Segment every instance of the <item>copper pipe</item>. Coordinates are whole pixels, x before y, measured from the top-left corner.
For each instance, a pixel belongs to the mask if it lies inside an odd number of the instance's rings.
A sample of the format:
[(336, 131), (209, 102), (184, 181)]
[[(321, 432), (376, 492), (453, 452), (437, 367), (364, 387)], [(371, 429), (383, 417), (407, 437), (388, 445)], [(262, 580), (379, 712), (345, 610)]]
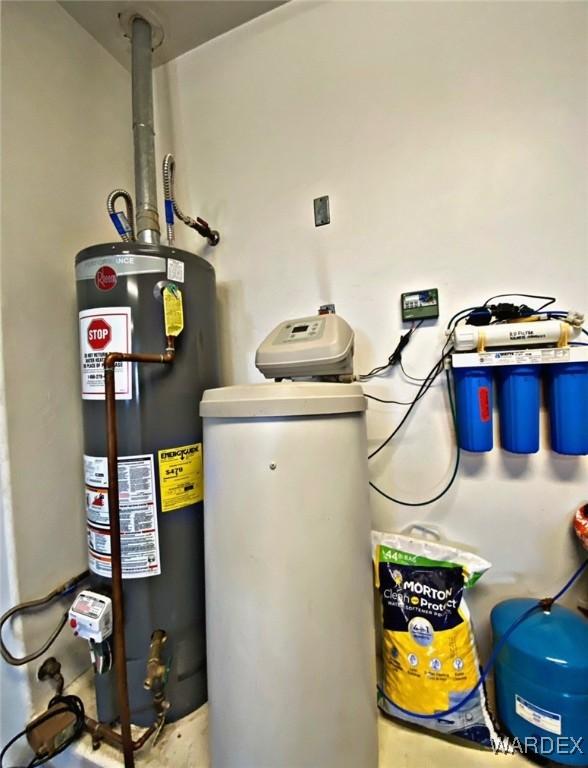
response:
[(125, 768), (134, 768), (133, 743), (132, 737), (126, 661), (126, 644), (125, 635), (119, 507), (117, 422), (116, 413), (115, 367), (118, 362), (133, 362), (171, 364), (175, 358), (175, 338), (168, 336), (166, 340), (167, 345), (164, 354), (139, 354), (111, 352), (104, 358), (107, 444), (109, 507), (109, 520), (111, 544), (113, 621), (113, 644), (115, 673), (121, 730), (121, 739)]
[[(105, 724), (99, 722), (87, 716), (85, 718), (85, 728), (92, 737), (94, 744), (98, 744), (103, 741), (115, 748), (120, 749), (123, 743), (121, 734)], [(160, 714), (155, 722), (144, 731), (139, 738), (131, 742), (133, 752), (141, 749), (149, 739), (163, 724), (164, 716)]]

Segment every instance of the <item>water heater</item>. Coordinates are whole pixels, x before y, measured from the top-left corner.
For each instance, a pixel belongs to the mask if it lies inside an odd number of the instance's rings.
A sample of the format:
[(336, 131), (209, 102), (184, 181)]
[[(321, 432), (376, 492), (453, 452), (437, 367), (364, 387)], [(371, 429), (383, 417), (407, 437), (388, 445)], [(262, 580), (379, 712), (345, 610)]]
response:
[[(138, 726), (153, 722), (152, 694), (143, 687), (151, 635), (158, 629), (166, 631), (165, 660), (170, 666), (165, 694), (171, 705), (166, 718), (171, 722), (202, 704), (207, 698), (205, 636), (202, 459), (202, 430), (197, 408), (202, 392), (217, 383), (215, 296), (215, 273), (209, 262), (191, 253), (170, 247), (134, 242), (90, 246), (76, 256), (84, 435), (84, 474), (89, 560), (94, 590), (109, 593), (111, 568), (104, 379), (104, 356), (110, 352), (154, 352), (164, 346), (162, 290), (172, 284), (183, 294), (184, 329), (177, 339), (174, 365), (152, 366), (128, 362), (118, 363), (115, 372), (118, 431), (118, 468), (127, 665), (131, 718)], [(113, 670), (95, 677), (99, 720), (112, 723), (118, 712)]]

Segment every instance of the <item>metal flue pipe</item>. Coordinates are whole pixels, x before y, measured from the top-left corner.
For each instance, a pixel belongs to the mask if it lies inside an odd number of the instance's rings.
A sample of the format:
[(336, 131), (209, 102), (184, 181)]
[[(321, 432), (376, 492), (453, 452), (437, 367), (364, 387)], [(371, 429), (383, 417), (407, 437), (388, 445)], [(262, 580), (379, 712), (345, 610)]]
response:
[(158, 244), (160, 240), (160, 232), (157, 197), (154, 134), (152, 64), (152, 28), (148, 21), (137, 15), (132, 21), (131, 33), (132, 49), (132, 101), (133, 123), (135, 188), (137, 238), (140, 242)]

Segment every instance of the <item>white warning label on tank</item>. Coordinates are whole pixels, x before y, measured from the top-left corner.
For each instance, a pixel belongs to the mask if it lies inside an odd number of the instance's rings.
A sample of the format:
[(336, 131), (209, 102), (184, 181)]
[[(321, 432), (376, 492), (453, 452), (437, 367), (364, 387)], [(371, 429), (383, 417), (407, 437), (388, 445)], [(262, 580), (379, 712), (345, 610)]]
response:
[(84, 455), (84, 469), (85, 483), (95, 488), (108, 488), (108, 474), (107, 459), (104, 457), (96, 457)]
[(528, 722), (546, 731), (560, 736), (562, 732), (562, 719), (561, 714), (548, 711), (535, 705), (515, 694), (515, 713)]
[[(123, 579), (142, 578), (160, 574), (161, 570), (157, 517), (154, 459), (152, 454), (135, 456), (119, 457), (118, 468), (122, 566)], [(89, 565), (93, 573), (111, 578), (111, 558), (108, 487), (108, 470), (106, 457), (84, 456), (86, 507), (88, 535)]]
[[(111, 307), (83, 310), (79, 314), (82, 398), (86, 400), (103, 400), (105, 396), (104, 369), (104, 359), (109, 352), (129, 353), (132, 349), (131, 307)], [(115, 366), (115, 384), (116, 398), (122, 400), (132, 399), (132, 364), (128, 362), (117, 362)]]
[(108, 495), (107, 491), (96, 489), (86, 486), (86, 508), (88, 524), (108, 528), (109, 526), (109, 514)]

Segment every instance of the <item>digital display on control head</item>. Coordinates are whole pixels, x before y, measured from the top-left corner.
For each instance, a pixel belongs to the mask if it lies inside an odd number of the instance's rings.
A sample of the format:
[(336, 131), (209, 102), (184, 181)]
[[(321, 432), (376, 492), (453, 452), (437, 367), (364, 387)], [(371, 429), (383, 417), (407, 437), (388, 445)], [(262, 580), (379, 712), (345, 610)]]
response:
[(308, 331), (309, 325), (297, 325), (299, 326), (295, 326), (292, 330), (292, 333), (296, 333)]

